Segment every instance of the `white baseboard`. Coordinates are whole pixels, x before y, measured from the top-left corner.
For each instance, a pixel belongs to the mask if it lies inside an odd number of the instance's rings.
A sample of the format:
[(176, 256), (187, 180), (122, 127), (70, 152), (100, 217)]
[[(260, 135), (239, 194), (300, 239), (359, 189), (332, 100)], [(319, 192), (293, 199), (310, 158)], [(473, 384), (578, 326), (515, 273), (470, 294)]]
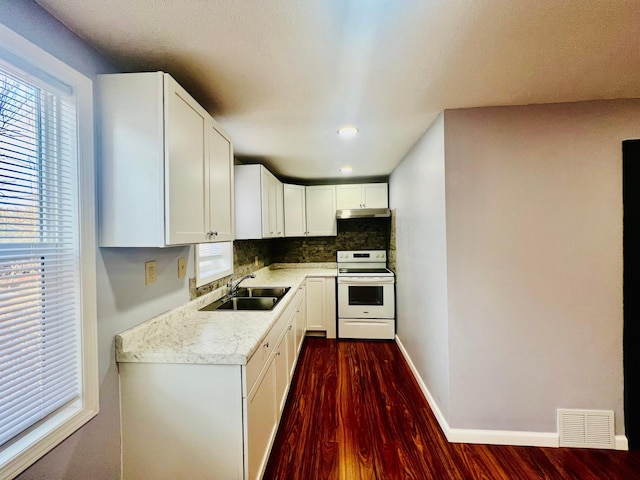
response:
[(615, 449), (618, 450), (622, 450), (627, 451), (629, 450), (628, 441), (627, 437), (624, 435), (616, 435), (615, 438)]
[(450, 429), (450, 435), (446, 438), (453, 443), (468, 443), (483, 444), (544, 447), (559, 447), (559, 434), (551, 432), (505, 431), (497, 430)]
[(420, 375), (416, 367), (397, 334), (396, 335), (395, 340), (410, 368), (414, 376), (427, 400), (428, 403), (448, 441), (450, 441), (450, 428), (445, 418)]
[[(538, 432), (516, 431), (486, 430), (460, 429), (451, 428), (445, 418), (420, 375), (399, 337), (396, 334), (396, 342), (400, 349), (436, 418), (449, 443), (468, 443), (544, 447), (559, 447), (559, 434), (555, 432)], [(626, 436), (618, 434), (615, 438), (616, 444), (616, 450), (628, 450), (628, 442)]]

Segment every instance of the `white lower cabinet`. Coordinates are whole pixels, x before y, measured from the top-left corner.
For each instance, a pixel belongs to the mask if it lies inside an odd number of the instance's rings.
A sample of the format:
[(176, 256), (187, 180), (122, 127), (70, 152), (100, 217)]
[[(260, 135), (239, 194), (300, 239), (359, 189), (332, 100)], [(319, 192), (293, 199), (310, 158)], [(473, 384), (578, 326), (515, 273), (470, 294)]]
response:
[(224, 478), (229, 479), (244, 479), (243, 430), (244, 421), (243, 408), (242, 365), (223, 365), (119, 363), (121, 404), (122, 478), (126, 480), (195, 478), (200, 479)]
[(292, 323), (290, 322), (276, 347), (274, 360), (276, 372), (275, 395), (278, 413), (282, 412), (285, 403), (288, 390), (290, 372), (288, 358), (288, 346), (292, 325)]
[(275, 434), (278, 420), (278, 409), (276, 403), (277, 360), (271, 359), (262, 378), (258, 380), (257, 384), (247, 398), (247, 414), (246, 421), (247, 427), (248, 479), (260, 479), (268, 458), (271, 441)]
[(321, 331), (326, 333), (326, 338), (336, 338), (336, 296), (335, 277), (308, 277), (306, 281), (306, 329), (310, 331)]
[(218, 365), (151, 363), (119, 363), (121, 406), (122, 456), (122, 479), (127, 480), (173, 480), (178, 478), (255, 480), (262, 478), (288, 392), (297, 359), (300, 328), (300, 310), (304, 303), (305, 288), (299, 288), (293, 300), (267, 334), (262, 344), (245, 365)]
[(304, 285), (299, 288), (299, 293), (297, 299), (297, 307), (295, 315), (295, 343), (296, 359), (300, 352), (307, 328), (306, 323), (306, 289)]

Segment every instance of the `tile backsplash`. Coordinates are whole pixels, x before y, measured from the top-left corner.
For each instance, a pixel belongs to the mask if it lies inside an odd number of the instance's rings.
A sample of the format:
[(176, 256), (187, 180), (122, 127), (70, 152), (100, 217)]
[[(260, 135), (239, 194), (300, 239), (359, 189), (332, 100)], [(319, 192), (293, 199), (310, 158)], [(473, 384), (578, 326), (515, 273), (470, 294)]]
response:
[[(392, 226), (393, 217), (387, 218), (356, 219), (338, 220), (338, 229), (337, 236), (323, 237), (295, 237), (254, 240), (237, 240), (233, 242), (234, 252), (234, 273), (239, 276), (250, 273), (273, 263), (323, 263), (336, 261), (336, 252), (340, 250), (387, 250), (389, 254), (389, 264), (395, 263), (395, 242), (391, 246), (392, 236)], [(190, 284), (190, 295), (192, 299), (224, 286), (229, 280), (228, 276), (196, 289), (194, 278)]]
[(390, 218), (372, 218), (370, 219), (358, 219), (338, 220), (338, 229), (337, 236), (323, 237), (307, 237), (281, 238), (273, 240), (272, 258), (273, 262), (284, 263), (331, 262), (336, 262), (336, 251), (343, 250), (371, 250), (375, 249), (388, 250), (390, 239)]

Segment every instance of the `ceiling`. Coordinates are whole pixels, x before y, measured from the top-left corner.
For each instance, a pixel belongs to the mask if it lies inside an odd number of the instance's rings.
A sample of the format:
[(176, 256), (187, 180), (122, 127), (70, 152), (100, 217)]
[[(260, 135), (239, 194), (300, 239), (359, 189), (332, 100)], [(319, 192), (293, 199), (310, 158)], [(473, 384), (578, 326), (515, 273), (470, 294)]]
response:
[[(236, 157), (246, 161), (258, 160), (282, 178), (309, 180), (341, 178), (340, 167), (350, 165), (353, 169), (352, 177), (369, 178), (389, 175), (442, 109), (466, 107), (575, 101), (592, 99), (640, 97), (640, 0), (145, 0), (37, 0), (39, 4), (125, 71), (166, 70), (196, 98), (233, 137)], [(349, 140), (337, 136), (339, 126), (355, 124), (361, 132)]]

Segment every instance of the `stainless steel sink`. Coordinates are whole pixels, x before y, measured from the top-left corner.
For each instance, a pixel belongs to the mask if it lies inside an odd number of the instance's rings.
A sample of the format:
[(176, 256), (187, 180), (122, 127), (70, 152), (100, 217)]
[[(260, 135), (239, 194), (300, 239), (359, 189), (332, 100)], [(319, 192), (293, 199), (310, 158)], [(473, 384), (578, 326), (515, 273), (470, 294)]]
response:
[(239, 297), (276, 297), (281, 298), (289, 291), (291, 287), (253, 287), (243, 287), (239, 288), (234, 296)]
[(222, 301), (214, 302), (201, 309), (206, 311), (215, 310), (270, 310), (278, 303), (279, 299), (276, 297), (233, 297)]
[(233, 296), (224, 297), (205, 306), (200, 311), (230, 310), (271, 310), (284, 296), (289, 291), (291, 287), (243, 287), (237, 289)]

